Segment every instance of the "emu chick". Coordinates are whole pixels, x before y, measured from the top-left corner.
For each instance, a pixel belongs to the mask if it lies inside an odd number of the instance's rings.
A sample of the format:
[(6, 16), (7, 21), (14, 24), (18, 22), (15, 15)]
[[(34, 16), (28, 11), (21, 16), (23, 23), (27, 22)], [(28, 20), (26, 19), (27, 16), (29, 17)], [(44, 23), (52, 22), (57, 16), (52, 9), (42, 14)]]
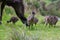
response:
[(52, 25), (56, 25), (56, 24), (58, 20), (59, 19), (55, 16), (46, 16), (45, 19), (46, 26), (47, 24)]
[(33, 13), (29, 16), (28, 15), (27, 22), (28, 26), (33, 25), (34, 21), (35, 12), (31, 12)]
[(34, 17), (34, 21), (33, 19), (34, 22), (32, 22), (36, 25), (38, 21), (38, 19)]
[(12, 22), (15, 24), (18, 20), (18, 18), (16, 17), (10, 17), (12, 18), (8, 21), (7, 22), (7, 23)]

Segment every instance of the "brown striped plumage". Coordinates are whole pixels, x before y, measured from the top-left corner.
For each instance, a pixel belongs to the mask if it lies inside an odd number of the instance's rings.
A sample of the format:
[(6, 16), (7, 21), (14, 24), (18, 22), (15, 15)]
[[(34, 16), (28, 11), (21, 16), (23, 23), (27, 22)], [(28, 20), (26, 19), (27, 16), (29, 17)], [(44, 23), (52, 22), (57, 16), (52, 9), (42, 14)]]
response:
[(18, 20), (18, 18), (16, 17), (10, 17), (12, 18), (8, 21), (6, 22), (9, 23), (11, 22), (15, 24)]
[(35, 12), (31, 12), (33, 13), (27, 18), (27, 23), (30, 27), (32, 24), (32, 27), (34, 23), (36, 25), (38, 21), (38, 20), (35, 16)]
[(55, 16), (45, 16), (45, 22), (47, 26), (47, 24), (52, 25), (56, 25), (56, 24), (58, 20), (59, 19)]

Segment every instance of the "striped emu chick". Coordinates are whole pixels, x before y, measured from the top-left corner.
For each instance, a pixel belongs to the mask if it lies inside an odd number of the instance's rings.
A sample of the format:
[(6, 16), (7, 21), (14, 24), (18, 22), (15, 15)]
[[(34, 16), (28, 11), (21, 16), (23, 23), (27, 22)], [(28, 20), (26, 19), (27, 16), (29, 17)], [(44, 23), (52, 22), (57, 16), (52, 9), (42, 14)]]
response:
[(58, 23), (58, 18), (56, 16), (52, 16), (52, 24), (55, 25), (56, 25), (57, 21)]
[(33, 13), (27, 18), (27, 22), (28, 26), (32, 25), (33, 27), (34, 20), (35, 12), (31, 12)]
[(56, 24), (58, 20), (59, 19), (55, 16), (46, 16), (45, 19), (46, 26), (47, 24), (52, 25), (56, 25)]
[(38, 23), (38, 20), (35, 16), (33, 22), (35, 25)]
[(44, 21), (46, 25), (49, 24), (50, 20), (49, 21), (50, 16), (45, 16)]
[(12, 18), (8, 21), (6, 22), (8, 23), (12, 22), (14, 25), (18, 20), (18, 18), (16, 17), (10, 17)]

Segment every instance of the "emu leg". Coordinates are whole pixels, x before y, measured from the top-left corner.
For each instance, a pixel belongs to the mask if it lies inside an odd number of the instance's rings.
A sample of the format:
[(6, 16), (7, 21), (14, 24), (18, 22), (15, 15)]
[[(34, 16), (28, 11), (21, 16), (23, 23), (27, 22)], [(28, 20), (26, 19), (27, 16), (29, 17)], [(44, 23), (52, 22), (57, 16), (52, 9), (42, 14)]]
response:
[[(0, 2), (0, 17), (1, 15), (1, 8), (2, 2)], [(1, 25), (1, 21), (0, 23)]]
[(27, 27), (28, 25), (27, 24), (27, 20), (24, 16), (24, 5), (21, 3), (17, 3), (12, 7), (14, 8), (17, 15), (21, 20), (24, 25), (25, 23)]
[(2, 4), (1, 2), (0, 9), (1, 7), (0, 12), (0, 24), (2, 24), (1, 20), (2, 22), (2, 20), (3, 8), (4, 10), (5, 3), (3, 2)]
[(0, 14), (1, 12), (1, 2), (0, 4)]

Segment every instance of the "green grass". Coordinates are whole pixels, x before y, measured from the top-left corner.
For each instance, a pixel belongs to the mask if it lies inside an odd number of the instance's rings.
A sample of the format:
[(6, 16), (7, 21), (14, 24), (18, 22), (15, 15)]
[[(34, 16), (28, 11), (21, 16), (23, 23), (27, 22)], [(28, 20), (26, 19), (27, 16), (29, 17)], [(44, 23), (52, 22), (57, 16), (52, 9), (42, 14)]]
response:
[[(26, 26), (24, 24), (22, 24), (22, 22), (20, 20), (16, 24), (9, 23), (10, 24), (6, 23), (7, 20), (9, 20), (12, 16), (16, 16), (15, 12), (13, 10), (11, 10), (11, 8), (7, 8), (7, 6), (4, 11), (4, 12), (3, 12), (4, 14), (3, 14), (3, 20), (2, 20), (3, 23), (4, 24), (0, 25), (0, 40), (60, 40), (60, 21), (58, 21), (58, 23), (57, 23), (55, 28), (52, 25), (49, 29), (49, 26), (46, 26), (43, 24), (41, 22), (44, 20), (44, 17), (39, 14), (36, 15), (37, 18), (39, 19), (39, 21), (38, 24), (36, 26), (34, 24), (33, 29), (26, 28)], [(48, 0), (44, 0), (47, 3), (47, 5), (52, 2), (49, 1)], [(28, 17), (29, 14), (28, 14), (28, 12), (26, 12), (25, 17)], [(11, 16), (11, 15), (9, 15), (9, 13), (14, 15)], [(10, 9), (10, 10), (9, 10)], [(11, 10), (11, 11), (10, 10)]]
[[(31, 30), (25, 27), (27, 26), (23, 25), (21, 21), (19, 21), (15, 24), (9, 23), (9, 24), (5, 22), (10, 19), (11, 15), (10, 17), (9, 15), (5, 13), (3, 16), (3, 23), (4, 24), (0, 25), (0, 40), (60, 40), (60, 21), (58, 22), (55, 28), (53, 26), (49, 28), (49, 26), (45, 27), (47, 26), (44, 26), (44, 24), (40, 23), (44, 17), (37, 14), (36, 17), (40, 20), (39, 21), (37, 25), (35, 26), (34, 24), (33, 29), (33, 31), (31, 28)], [(38, 16), (39, 17), (37, 17), (37, 16)]]

